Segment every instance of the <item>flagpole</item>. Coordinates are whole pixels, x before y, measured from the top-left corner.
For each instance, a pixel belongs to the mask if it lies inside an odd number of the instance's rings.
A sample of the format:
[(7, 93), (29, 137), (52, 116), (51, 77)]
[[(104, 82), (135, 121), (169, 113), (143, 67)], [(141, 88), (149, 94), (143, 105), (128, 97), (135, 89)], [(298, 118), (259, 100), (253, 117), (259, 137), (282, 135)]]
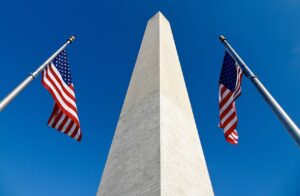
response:
[(21, 83), (6, 96), (0, 103), (0, 113), (16, 96), (30, 84), (30, 82), (36, 78), (49, 64), (57, 55), (61, 52), (71, 43), (75, 40), (75, 36), (71, 36), (64, 45), (63, 45), (54, 53), (42, 64), (32, 73)]
[(289, 133), (297, 143), (300, 147), (300, 131), (296, 124), (293, 121), (284, 110), (273, 97), (260, 81), (257, 77), (240, 57), (227, 41), (225, 37), (224, 36), (220, 36), (219, 38), (233, 58), (238, 62), (247, 78), (249, 78), (260, 93), (276, 115), (288, 131)]

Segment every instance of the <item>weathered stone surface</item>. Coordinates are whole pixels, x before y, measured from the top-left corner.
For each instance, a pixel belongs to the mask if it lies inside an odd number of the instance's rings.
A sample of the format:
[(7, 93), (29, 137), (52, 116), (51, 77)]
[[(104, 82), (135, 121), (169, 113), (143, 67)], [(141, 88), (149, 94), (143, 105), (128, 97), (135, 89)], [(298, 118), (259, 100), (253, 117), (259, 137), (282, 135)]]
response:
[(204, 157), (191, 107), (183, 77), (170, 25), (163, 15), (159, 12), (149, 20), (142, 43), (116, 130), (98, 191), (97, 196), (200, 196), (213, 195), (213, 192)]

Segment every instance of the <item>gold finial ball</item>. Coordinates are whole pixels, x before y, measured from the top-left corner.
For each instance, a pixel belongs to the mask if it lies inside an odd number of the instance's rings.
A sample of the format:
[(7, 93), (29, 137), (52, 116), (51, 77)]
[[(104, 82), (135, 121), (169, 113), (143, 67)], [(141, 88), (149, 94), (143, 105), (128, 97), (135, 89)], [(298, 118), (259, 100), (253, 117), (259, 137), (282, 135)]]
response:
[(72, 35), (68, 40), (72, 43), (75, 39), (74, 35), (73, 37)]
[(219, 40), (222, 42), (226, 40), (225, 36), (221, 35), (220, 37), (219, 35)]

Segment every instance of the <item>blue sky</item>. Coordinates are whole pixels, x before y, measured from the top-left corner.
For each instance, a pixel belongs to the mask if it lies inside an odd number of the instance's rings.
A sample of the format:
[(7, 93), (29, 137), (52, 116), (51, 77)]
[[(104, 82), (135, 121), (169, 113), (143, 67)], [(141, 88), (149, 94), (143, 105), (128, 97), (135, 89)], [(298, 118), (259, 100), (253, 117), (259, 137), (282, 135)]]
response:
[(0, 22), (1, 26), (0, 37), (0, 98), (4, 96), (38, 66), (72, 34), (78, 39), (67, 49), (77, 96), (79, 114), (83, 132), (83, 142), (78, 143), (48, 127), (46, 123), (52, 109), (53, 101), (50, 95), (41, 85), (39, 77), (0, 114), (0, 196), (69, 196), (88, 196), (96, 193), (133, 68), (147, 21), (159, 10), (167, 17), (171, 24), (177, 48), (213, 186), (216, 195), (276, 195), (300, 195), (298, 181), (300, 174), (300, 150), (248, 79), (244, 79), (242, 96), (237, 100), (237, 107), (239, 120), (238, 129), (240, 137), (238, 146), (233, 146), (225, 142), (222, 131), (218, 127), (218, 81), (224, 49), (217, 39), (218, 35), (224, 34), (277, 100), (296, 122), (300, 124), (300, 104), (299, 100), (300, 84), (300, 4), (298, 0), (226, 1), (197, 1), (187, 0), (143, 1), (139, 0), (131, 1), (118, 0), (104, 1), (25, 1), (18, 0), (1, 2)]

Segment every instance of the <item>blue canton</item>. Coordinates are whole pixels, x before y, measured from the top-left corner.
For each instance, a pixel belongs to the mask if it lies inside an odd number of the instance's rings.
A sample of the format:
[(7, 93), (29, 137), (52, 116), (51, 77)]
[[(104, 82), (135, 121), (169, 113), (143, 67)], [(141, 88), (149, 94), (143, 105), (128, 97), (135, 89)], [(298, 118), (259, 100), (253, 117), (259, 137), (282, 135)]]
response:
[(72, 79), (70, 67), (68, 61), (66, 50), (63, 50), (53, 61), (53, 63), (59, 72), (62, 77), (64, 81), (67, 85), (71, 85), (72, 83)]
[(236, 64), (235, 60), (231, 57), (227, 51), (226, 51), (223, 62), (222, 67), (221, 73), (220, 77), (219, 82), (220, 83), (227, 87), (227, 88), (233, 92), (235, 90), (237, 79), (237, 71)]

